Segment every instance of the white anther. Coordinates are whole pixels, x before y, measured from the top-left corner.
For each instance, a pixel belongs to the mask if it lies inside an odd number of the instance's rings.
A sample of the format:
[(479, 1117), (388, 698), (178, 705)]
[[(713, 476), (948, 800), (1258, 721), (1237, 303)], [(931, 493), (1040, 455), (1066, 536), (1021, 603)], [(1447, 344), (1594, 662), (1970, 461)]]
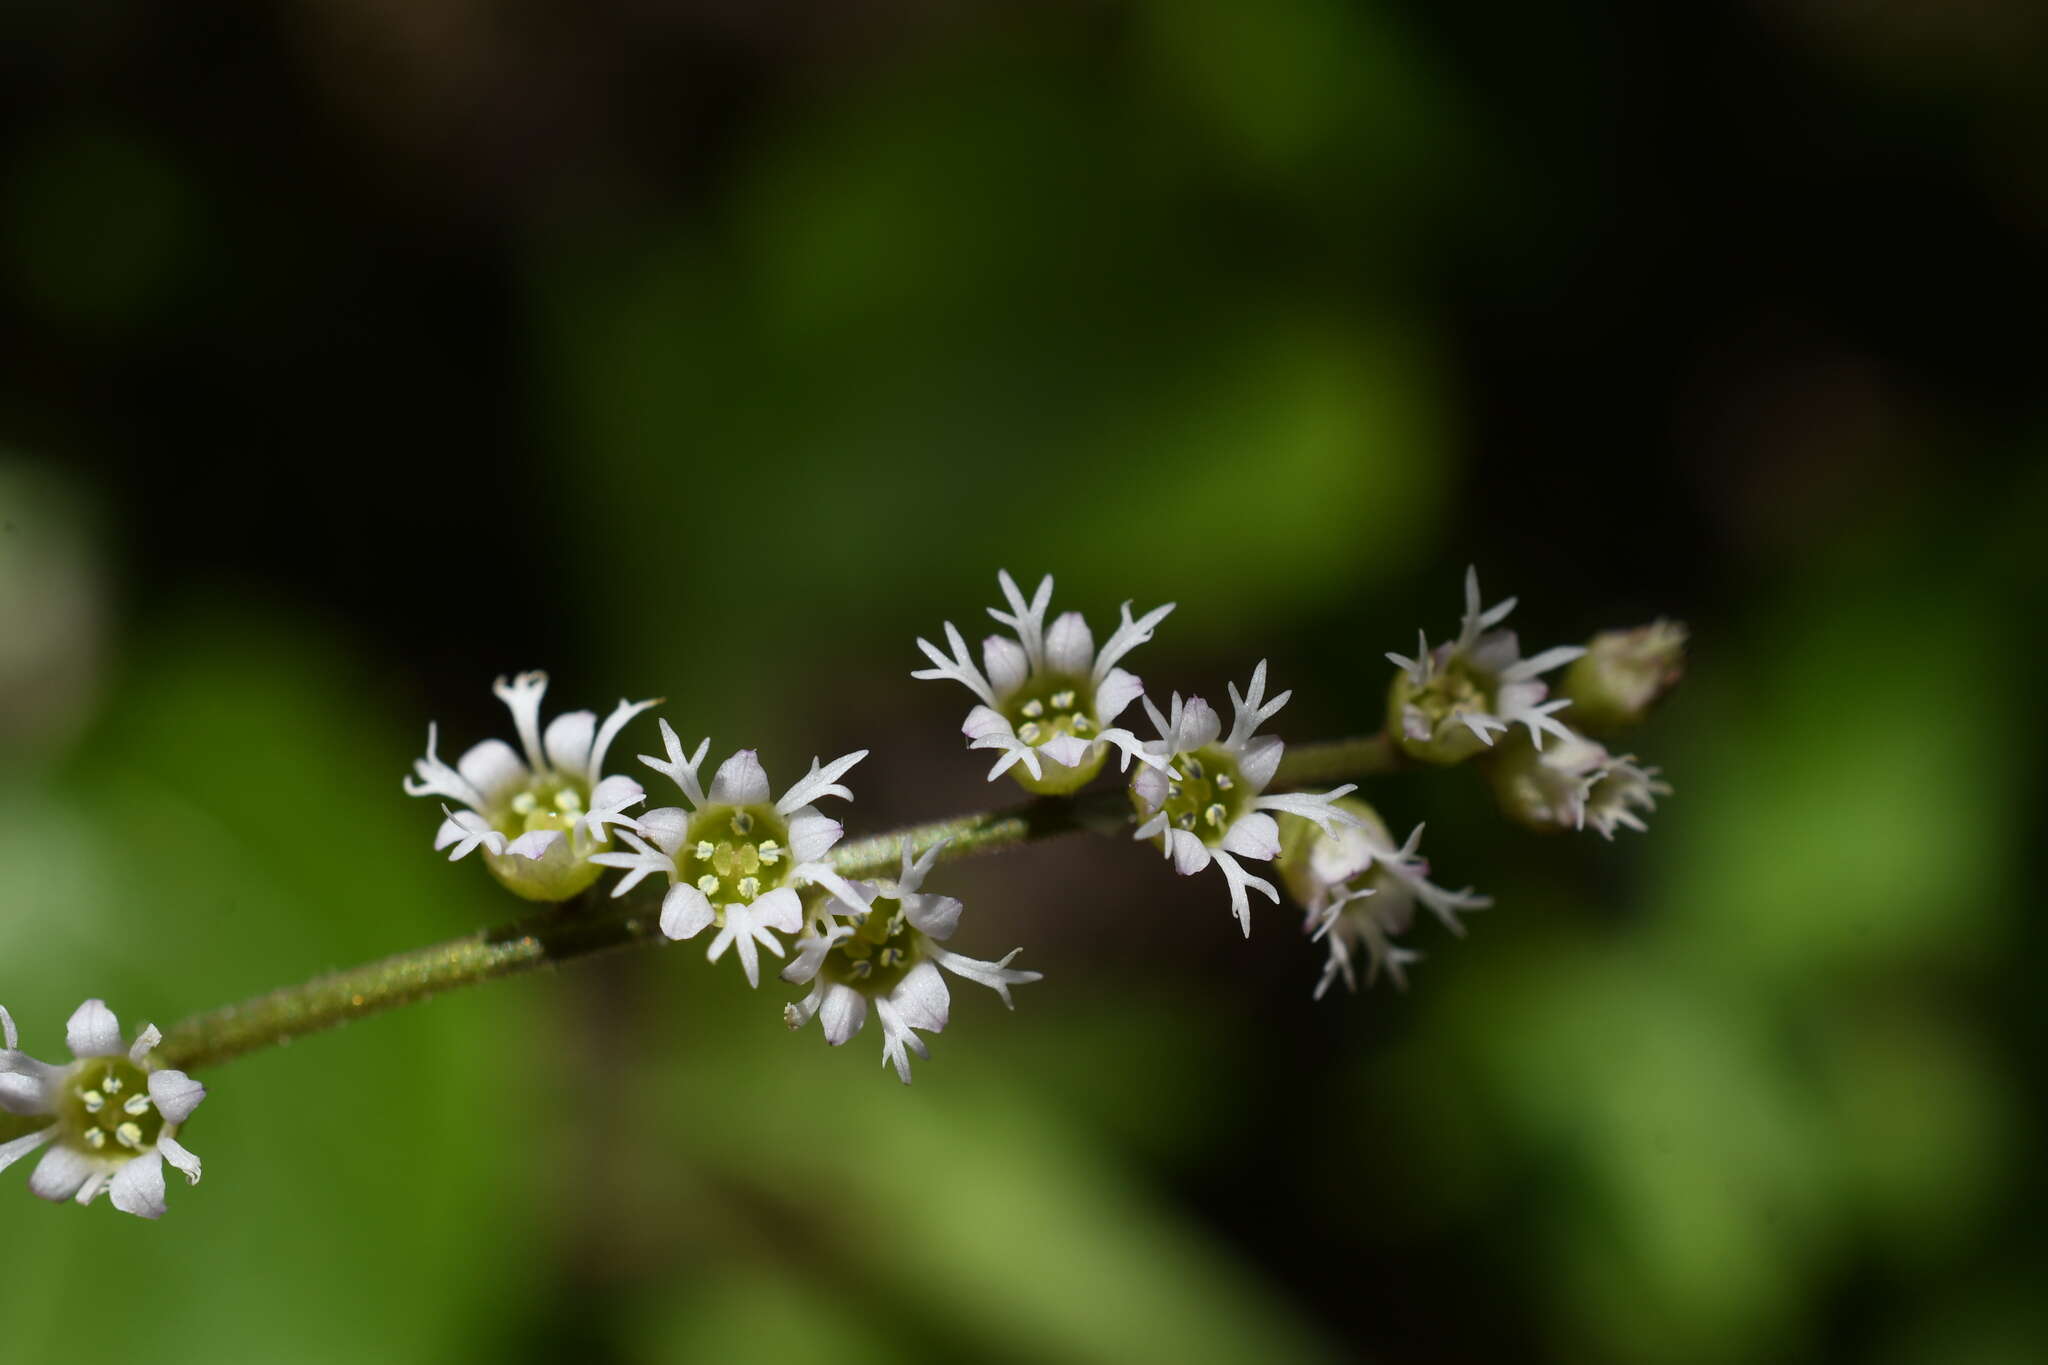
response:
[(131, 1149), (139, 1149), (141, 1145), (141, 1128), (135, 1123), (131, 1121), (122, 1123), (115, 1129), (115, 1137), (120, 1144)]
[(1054, 694), (1051, 700), (1053, 706), (1060, 710), (1071, 710), (1075, 704), (1076, 693), (1070, 689)]
[(96, 1114), (104, 1107), (105, 1098), (99, 1091), (90, 1090), (82, 1093), (81, 1099), (86, 1112)]
[(1032, 699), (1024, 704), (1021, 709), (1024, 716), (1028, 718), (1036, 718), (1043, 715), (1045, 710), (1044, 704), (1039, 699)]
[(139, 1116), (149, 1111), (152, 1106), (150, 1096), (145, 1093), (138, 1093), (125, 1102), (123, 1109), (127, 1114)]
[(707, 897), (716, 895), (722, 886), (719, 877), (709, 872), (697, 879), (696, 886)]
[(84, 1136), (87, 1143), (96, 1150), (104, 1147), (107, 1140), (107, 1134), (102, 1128), (94, 1127), (86, 1130)]

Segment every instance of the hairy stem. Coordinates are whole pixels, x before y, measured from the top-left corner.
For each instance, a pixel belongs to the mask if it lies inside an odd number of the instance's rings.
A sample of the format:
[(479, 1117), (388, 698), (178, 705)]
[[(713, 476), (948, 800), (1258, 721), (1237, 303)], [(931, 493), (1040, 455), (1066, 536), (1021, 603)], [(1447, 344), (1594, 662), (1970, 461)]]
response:
[[(659, 885), (646, 884), (620, 899), (600, 898), (595, 892), (458, 939), (381, 959), (188, 1018), (169, 1029), (158, 1054), (165, 1065), (194, 1070), (465, 986), (627, 947), (665, 944), (658, 925)], [(1069, 798), (1041, 798), (999, 811), (956, 817), (841, 843), (831, 855), (835, 868), (850, 879), (886, 876), (896, 873), (906, 845), (914, 857), (944, 841), (943, 860), (981, 855), (1082, 831), (1121, 836), (1130, 826), (1131, 810), (1126, 792), (1113, 788)], [(1398, 751), (1382, 736), (1296, 746), (1285, 755), (1273, 785), (1292, 786), (1388, 772), (1399, 768)]]

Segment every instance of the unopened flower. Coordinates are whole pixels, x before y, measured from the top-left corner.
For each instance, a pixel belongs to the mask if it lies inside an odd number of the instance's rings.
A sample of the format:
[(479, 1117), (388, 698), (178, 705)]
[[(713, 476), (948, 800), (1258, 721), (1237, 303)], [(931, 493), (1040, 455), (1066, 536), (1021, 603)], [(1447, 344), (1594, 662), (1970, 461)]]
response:
[(1399, 669), (1390, 688), (1388, 729), (1406, 753), (1419, 760), (1441, 764), (1458, 763), (1491, 746), (1497, 736), (1517, 725), (1525, 727), (1533, 743), (1540, 748), (1546, 732), (1562, 739), (1570, 733), (1553, 714), (1571, 704), (1570, 699), (1545, 700), (1549, 689), (1538, 677), (1585, 654), (1580, 646), (1560, 646), (1523, 659), (1514, 631), (1494, 629), (1517, 605), (1513, 598), (1483, 610), (1475, 568), (1466, 575), (1466, 610), (1457, 639), (1432, 648), (1423, 634), (1416, 657), (1386, 654)]
[(72, 1198), (87, 1205), (104, 1190), (118, 1209), (151, 1220), (165, 1212), (164, 1162), (168, 1161), (196, 1185), (201, 1175), (201, 1160), (176, 1140), (176, 1133), (205, 1096), (205, 1088), (181, 1071), (154, 1065), (149, 1056), (162, 1039), (155, 1027), (146, 1027), (131, 1045), (125, 1045), (117, 1018), (102, 1000), (82, 1003), (67, 1024), (67, 1044), (76, 1060), (61, 1066), (40, 1062), (20, 1051), (14, 1021), (0, 1007), (0, 1031), (6, 1046), (0, 1053), (0, 1110), (40, 1123), (31, 1133), (0, 1144), (0, 1170), (50, 1143), (29, 1181), (32, 1193), (54, 1202)]
[(1590, 641), (1585, 655), (1574, 662), (1561, 681), (1559, 691), (1572, 702), (1571, 715), (1573, 726), (1599, 735), (1628, 727), (1644, 720), (1656, 702), (1682, 679), (1688, 631), (1683, 624), (1662, 619), (1634, 629), (1601, 632)]
[(1589, 823), (1608, 840), (1619, 824), (1641, 831), (1646, 828), (1636, 812), (1653, 810), (1656, 796), (1669, 795), (1672, 788), (1657, 779), (1657, 770), (1640, 767), (1632, 756), (1617, 756), (1596, 742), (1574, 733), (1540, 752), (1520, 736), (1501, 745), (1486, 761), (1487, 773), (1502, 812), (1518, 823), (1541, 832), (1584, 829)]
[(738, 751), (716, 770), (708, 794), (700, 786), (699, 771), (709, 747), (708, 738), (687, 758), (674, 731), (664, 719), (660, 724), (667, 760), (642, 755), (642, 762), (676, 781), (689, 805), (649, 811), (621, 834), (633, 851), (596, 854), (593, 862), (628, 870), (612, 894), (623, 895), (652, 871), (665, 873), (671, 885), (661, 905), (660, 928), (669, 939), (686, 940), (715, 924), (720, 928), (706, 954), (713, 962), (734, 946), (750, 985), (758, 985), (758, 946), (781, 958), (785, 951), (773, 931), (795, 934), (803, 925), (802, 888), (821, 885), (849, 902), (859, 902), (858, 892), (823, 860), (842, 835), (842, 826), (810, 804), (829, 795), (851, 800), (852, 792), (837, 780), (868, 754), (865, 749), (821, 765), (814, 759), (810, 772), (776, 801), (755, 750)]
[(1632, 754), (1612, 758), (1594, 781), (1586, 799), (1585, 819), (1605, 838), (1612, 840), (1616, 827), (1625, 826), (1638, 832), (1647, 832), (1647, 827), (1637, 813), (1654, 810), (1656, 797), (1672, 795), (1672, 787), (1659, 779), (1659, 768), (1639, 766)]
[(404, 784), (408, 795), (441, 797), (460, 803), (463, 809), (442, 808), (446, 816), (436, 835), (435, 849), (453, 846), (451, 861), (480, 848), (487, 869), (503, 886), (526, 899), (553, 902), (576, 896), (602, 874), (592, 855), (613, 846), (607, 826), (630, 826), (625, 810), (645, 799), (641, 785), (630, 776), (601, 774), (607, 751), (624, 724), (655, 702), (621, 702), (600, 727), (593, 711), (559, 714), (542, 733), (539, 707), (548, 682), (545, 673), (530, 672), (494, 683), (494, 692), (510, 708), (524, 755), (499, 739), (486, 740), (467, 750), (452, 768), (436, 755), (437, 728), (430, 724), (427, 751)]
[(1350, 990), (1358, 989), (1358, 958), (1365, 958), (1365, 981), (1370, 985), (1383, 969), (1400, 985), (1405, 987), (1405, 968), (1421, 955), (1394, 943), (1394, 938), (1410, 929), (1418, 903), (1437, 915), (1455, 934), (1464, 934), (1460, 913), (1487, 907), (1493, 902), (1468, 887), (1454, 892), (1429, 881), (1430, 864), (1417, 853), (1423, 828), (1418, 824), (1405, 842), (1397, 846), (1376, 811), (1362, 800), (1350, 797), (1336, 804), (1352, 821), (1326, 830), (1303, 820), (1284, 819), (1279, 869), (1291, 896), (1306, 909), (1304, 930), (1327, 944), (1328, 957), (1314, 996), (1319, 999), (1340, 975)]
[(997, 750), (1000, 756), (989, 774), (990, 781), (1008, 770), (1028, 791), (1061, 795), (1081, 788), (1100, 771), (1110, 745), (1121, 750), (1125, 769), (1142, 746), (1129, 730), (1111, 724), (1144, 691), (1140, 679), (1116, 665), (1130, 650), (1150, 639), (1155, 628), (1174, 608), (1169, 603), (1133, 620), (1128, 601), (1121, 608), (1121, 624), (1099, 651), (1081, 613), (1069, 611), (1045, 626), (1054, 581), (1047, 575), (1028, 603), (1006, 570), (998, 578), (1011, 610), (989, 609), (992, 618), (1015, 631), (1015, 639), (993, 634), (983, 641), (983, 670), (975, 668), (960, 632), (949, 622), (944, 624), (951, 657), (921, 637), (916, 643), (935, 666), (913, 672), (917, 679), (949, 679), (965, 685), (979, 700), (962, 725), (972, 748)]
[(1265, 701), (1266, 662), (1259, 662), (1243, 697), (1230, 685), (1235, 721), (1226, 737), (1217, 714), (1202, 698), (1172, 695), (1169, 712), (1163, 715), (1147, 698), (1144, 706), (1162, 738), (1145, 745), (1149, 762), (1138, 767), (1130, 787), (1138, 817), (1137, 840), (1156, 839), (1179, 873), (1190, 876), (1214, 863), (1228, 880), (1232, 909), (1248, 937), (1250, 913), (1247, 889), (1256, 889), (1277, 903), (1279, 893), (1270, 883), (1246, 871), (1238, 859), (1270, 860), (1280, 852), (1278, 828), (1271, 812), (1291, 813), (1329, 830), (1353, 818), (1335, 807), (1336, 800), (1355, 789), (1350, 783), (1323, 794), (1293, 793), (1265, 795), (1285, 751), (1277, 736), (1254, 737), (1255, 729), (1285, 706), (1291, 692)]
[(805, 936), (796, 940), (797, 953), (780, 975), (791, 984), (813, 983), (809, 996), (785, 1007), (785, 1020), (795, 1030), (817, 1015), (830, 1045), (841, 1045), (862, 1029), (871, 1002), (883, 1030), (884, 1064), (894, 1066), (902, 1083), (911, 1083), (910, 1052), (928, 1058), (928, 1045), (913, 1031), (942, 1032), (949, 1019), (950, 991), (939, 968), (993, 989), (1013, 1009), (1009, 986), (1041, 980), (1041, 973), (1008, 967), (1021, 948), (993, 963), (965, 957), (940, 946), (955, 930), (963, 906), (956, 898), (920, 893), (922, 882), (944, 845), (940, 843), (914, 862), (906, 844), (899, 878), (893, 883), (860, 883), (861, 898), (828, 902)]

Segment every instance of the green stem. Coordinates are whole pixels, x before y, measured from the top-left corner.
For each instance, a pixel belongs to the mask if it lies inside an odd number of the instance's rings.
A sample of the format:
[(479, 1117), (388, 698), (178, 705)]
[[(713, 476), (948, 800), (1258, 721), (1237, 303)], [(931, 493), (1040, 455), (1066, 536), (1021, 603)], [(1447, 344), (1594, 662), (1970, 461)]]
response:
[[(461, 938), (343, 970), (183, 1020), (169, 1030), (157, 1053), (164, 1065), (194, 1070), (455, 989), (632, 946), (664, 944), (658, 923), (658, 887), (647, 884), (617, 901), (587, 895)], [(832, 853), (833, 866), (849, 879), (888, 876), (897, 872), (906, 844), (914, 857), (945, 841), (942, 861), (981, 855), (1082, 831), (1120, 836), (1130, 825), (1129, 797), (1119, 788), (1068, 798), (1041, 798), (1007, 809), (928, 823), (840, 844)], [(1397, 751), (1382, 736), (1299, 746), (1286, 753), (1274, 782), (1275, 787), (1390, 772), (1398, 767)]]

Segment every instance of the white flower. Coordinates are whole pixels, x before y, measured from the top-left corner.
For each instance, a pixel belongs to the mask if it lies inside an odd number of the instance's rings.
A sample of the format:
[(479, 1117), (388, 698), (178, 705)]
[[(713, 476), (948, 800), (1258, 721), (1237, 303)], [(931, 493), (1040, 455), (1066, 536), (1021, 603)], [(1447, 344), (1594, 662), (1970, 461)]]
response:
[(1417, 825), (1403, 845), (1396, 847), (1379, 815), (1363, 801), (1348, 798), (1338, 804), (1353, 822), (1327, 830), (1292, 820), (1282, 835), (1285, 848), (1279, 865), (1290, 892), (1306, 908), (1305, 930), (1327, 943), (1329, 956), (1314, 996), (1320, 999), (1340, 974), (1350, 989), (1357, 990), (1356, 957), (1366, 956), (1368, 985), (1384, 970), (1405, 988), (1405, 968), (1421, 956), (1392, 942), (1394, 937), (1410, 929), (1418, 902), (1436, 914), (1454, 933), (1463, 934), (1460, 912), (1485, 908), (1493, 902), (1468, 888), (1452, 892), (1428, 880), (1429, 863), (1416, 854), (1424, 827)]
[(1593, 782), (1585, 800), (1584, 818), (1605, 838), (1612, 840), (1616, 826), (1625, 826), (1639, 832), (1647, 832), (1647, 827), (1635, 812), (1655, 810), (1655, 797), (1672, 795), (1673, 787), (1659, 779), (1660, 768), (1639, 766), (1633, 754), (1610, 758)]
[(1466, 611), (1458, 638), (1432, 649), (1422, 634), (1415, 658), (1390, 653), (1385, 656), (1399, 668), (1390, 693), (1388, 729), (1410, 756), (1428, 762), (1455, 763), (1493, 745), (1495, 737), (1521, 724), (1539, 750), (1546, 732), (1562, 739), (1571, 733), (1553, 714), (1571, 704), (1566, 698), (1547, 702), (1548, 687), (1537, 678), (1585, 654), (1581, 646), (1561, 646), (1524, 659), (1514, 631), (1494, 629), (1517, 605), (1513, 598), (1483, 610), (1474, 567), (1466, 577)]
[(621, 896), (651, 872), (665, 873), (671, 885), (662, 903), (660, 926), (667, 938), (685, 941), (715, 923), (720, 927), (706, 954), (713, 962), (734, 946), (750, 985), (758, 985), (758, 945), (781, 958), (784, 949), (772, 930), (795, 934), (802, 928), (803, 910), (799, 889), (818, 884), (854, 904), (863, 899), (824, 859), (842, 835), (842, 825), (819, 812), (811, 803), (826, 796), (853, 797), (837, 780), (868, 754), (863, 749), (822, 766), (814, 759), (810, 772), (777, 801), (754, 750), (736, 752), (715, 772), (708, 795), (701, 787), (698, 773), (709, 747), (708, 738), (687, 758), (674, 731), (664, 719), (660, 724), (667, 760), (642, 755), (640, 760), (678, 783), (689, 805), (651, 810), (621, 834), (634, 851), (596, 854), (592, 861), (628, 870), (612, 893)]
[(805, 936), (796, 941), (797, 954), (781, 974), (783, 981), (814, 984), (805, 1000), (785, 1006), (785, 1020), (795, 1030), (817, 1015), (830, 1045), (841, 1045), (862, 1029), (870, 1000), (882, 1024), (884, 1064), (894, 1066), (902, 1083), (911, 1083), (910, 1052), (928, 1058), (928, 1045), (912, 1030), (940, 1033), (948, 1022), (951, 995), (939, 968), (992, 988), (1013, 1009), (1009, 986), (1041, 980), (1039, 972), (1009, 968), (1020, 948), (994, 963), (968, 958), (938, 946), (955, 931), (962, 907), (956, 898), (919, 893), (922, 883), (942, 848), (941, 842), (913, 863), (907, 843), (897, 883), (861, 883), (862, 898), (830, 902)]
[(0, 1144), (0, 1170), (51, 1143), (30, 1179), (31, 1192), (47, 1200), (89, 1203), (105, 1190), (118, 1210), (152, 1220), (165, 1212), (164, 1162), (169, 1161), (195, 1185), (201, 1177), (201, 1160), (176, 1140), (176, 1133), (206, 1095), (205, 1088), (181, 1071), (153, 1065), (149, 1055), (162, 1039), (155, 1027), (146, 1027), (130, 1047), (124, 1044), (118, 1020), (102, 1000), (84, 1002), (68, 1021), (66, 1041), (75, 1060), (64, 1067), (40, 1062), (19, 1051), (15, 1022), (0, 1007), (0, 1030), (6, 1046), (0, 1053), (0, 1111), (39, 1122), (34, 1131)]
[(464, 810), (443, 809), (445, 818), (435, 837), (436, 850), (453, 845), (452, 861), (481, 846), (485, 864), (497, 881), (524, 898), (540, 901), (563, 901), (586, 889), (602, 872), (590, 855), (612, 846), (607, 826), (632, 826), (625, 810), (645, 799), (641, 785), (631, 777), (601, 775), (608, 749), (625, 723), (656, 702), (621, 702), (600, 727), (593, 712), (579, 711), (558, 715), (542, 735), (539, 707), (548, 682), (545, 673), (531, 672), (494, 683), (494, 692), (510, 708), (524, 756), (496, 738), (472, 746), (452, 768), (436, 756), (437, 728), (430, 724), (427, 751), (403, 786), (409, 795), (442, 797), (460, 803)]
[(1613, 759), (1602, 745), (1569, 731), (1562, 740), (1541, 751), (1517, 735), (1485, 759), (1488, 777), (1503, 813), (1526, 827), (1546, 832), (1584, 828), (1589, 794)]
[(1671, 787), (1657, 779), (1657, 769), (1640, 767), (1632, 756), (1616, 756), (1599, 743), (1570, 732), (1564, 740), (1539, 753), (1519, 737), (1488, 758), (1489, 778), (1503, 812), (1519, 823), (1538, 831), (1582, 830), (1589, 822), (1602, 836), (1611, 840), (1618, 825), (1647, 830), (1636, 810), (1654, 810), (1656, 796), (1671, 794)]
[(1257, 889), (1277, 903), (1279, 894), (1270, 883), (1245, 871), (1238, 858), (1271, 860), (1281, 849), (1273, 812), (1291, 813), (1328, 829), (1353, 819), (1332, 804), (1355, 787), (1349, 784), (1321, 794), (1264, 794), (1281, 761), (1285, 745), (1276, 737), (1253, 738), (1256, 728), (1286, 705), (1291, 692), (1265, 702), (1266, 662), (1258, 663), (1244, 697), (1229, 688), (1236, 715), (1229, 736), (1223, 736), (1219, 716), (1203, 699), (1173, 694), (1168, 716), (1145, 700), (1145, 708), (1162, 737), (1145, 745), (1148, 762), (1135, 773), (1130, 789), (1140, 822), (1134, 837), (1160, 840), (1162, 850), (1182, 875), (1193, 875), (1214, 862), (1228, 880), (1233, 910), (1248, 937), (1250, 912), (1247, 888)]
[(1110, 745), (1120, 749), (1126, 770), (1132, 757), (1143, 757), (1137, 737), (1112, 723), (1144, 691), (1140, 679), (1116, 665), (1130, 650), (1149, 640), (1158, 624), (1174, 609), (1170, 602), (1134, 620), (1128, 601), (1121, 607), (1121, 624), (1098, 653), (1089, 626), (1078, 612), (1069, 612), (1045, 626), (1054, 581), (1047, 575), (1028, 604), (1006, 570), (998, 578), (1011, 611), (990, 608), (989, 615), (1015, 632), (1015, 639), (993, 634), (982, 642), (985, 673), (971, 662), (965, 641), (951, 622), (944, 623), (951, 658), (922, 637), (916, 642), (935, 667), (912, 672), (915, 679), (951, 679), (967, 687), (979, 700), (962, 725), (973, 749), (994, 749), (1001, 755), (989, 773), (990, 781), (1009, 770), (1028, 791), (1059, 795), (1077, 790), (1099, 773)]

